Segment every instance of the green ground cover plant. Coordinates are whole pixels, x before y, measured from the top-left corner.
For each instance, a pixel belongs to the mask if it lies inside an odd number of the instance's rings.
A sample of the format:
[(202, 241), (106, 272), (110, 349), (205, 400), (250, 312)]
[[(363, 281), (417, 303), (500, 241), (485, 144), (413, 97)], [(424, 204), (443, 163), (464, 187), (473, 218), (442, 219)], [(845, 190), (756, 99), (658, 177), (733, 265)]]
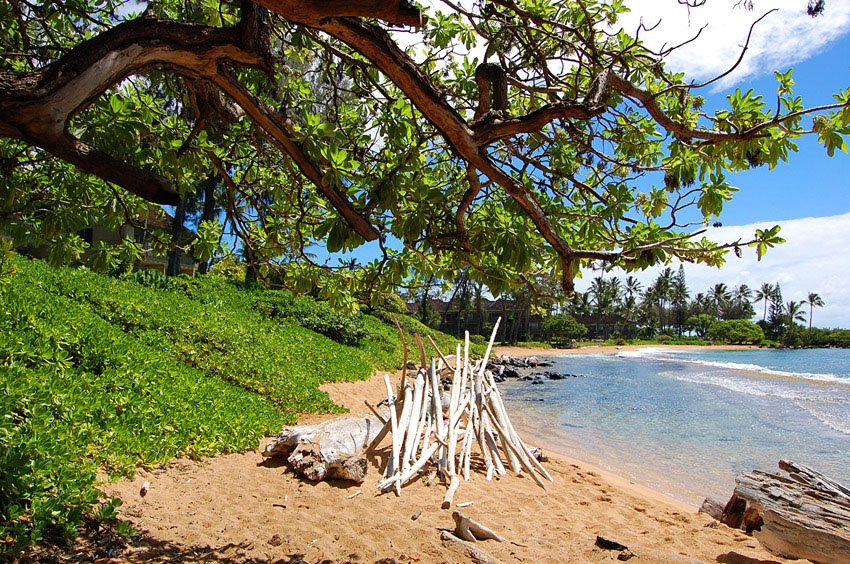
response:
[[(255, 448), (262, 436), (275, 433), (284, 425), (294, 423), (301, 412), (341, 412), (318, 386), (324, 382), (367, 378), (375, 368), (393, 369), (402, 362), (403, 348), (395, 326), (368, 314), (335, 318), (325, 305), (289, 294), (215, 278), (179, 279), (167, 284), (152, 275), (115, 279), (82, 269), (58, 268), (18, 257), (11, 260), (15, 271), (0, 288), (0, 554), (9, 555), (46, 538), (71, 538), (83, 517), (105, 518), (114, 512), (114, 501), (104, 500), (94, 484), (99, 469), (114, 476), (131, 473), (139, 465), (156, 465), (178, 456), (200, 457)], [(343, 344), (301, 326), (303, 312), (313, 312), (359, 336), (355, 344)], [(401, 315), (405, 330), (432, 333), (445, 349), (453, 349), (453, 340)], [(271, 315), (257, 304), (286, 304), (296, 302), (295, 315), (282, 306)]]

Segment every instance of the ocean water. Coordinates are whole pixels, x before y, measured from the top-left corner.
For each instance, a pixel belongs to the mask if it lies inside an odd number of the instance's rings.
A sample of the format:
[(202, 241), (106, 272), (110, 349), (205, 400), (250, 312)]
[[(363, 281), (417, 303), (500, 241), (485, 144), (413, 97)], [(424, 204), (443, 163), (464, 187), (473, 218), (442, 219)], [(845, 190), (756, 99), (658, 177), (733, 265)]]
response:
[(781, 351), (764, 349), (737, 351), (680, 349), (659, 347), (612, 354), (571, 355), (547, 358), (556, 364), (549, 369), (581, 376), (559, 381), (548, 381), (540, 385), (510, 381), (500, 385), (513, 421), (521, 432), (537, 438), (552, 449), (612, 471), (635, 482), (696, 505), (709, 496), (724, 502), (732, 495), (735, 475), (755, 469), (776, 470), (780, 458), (802, 463), (850, 486), (850, 350), (826, 349)]

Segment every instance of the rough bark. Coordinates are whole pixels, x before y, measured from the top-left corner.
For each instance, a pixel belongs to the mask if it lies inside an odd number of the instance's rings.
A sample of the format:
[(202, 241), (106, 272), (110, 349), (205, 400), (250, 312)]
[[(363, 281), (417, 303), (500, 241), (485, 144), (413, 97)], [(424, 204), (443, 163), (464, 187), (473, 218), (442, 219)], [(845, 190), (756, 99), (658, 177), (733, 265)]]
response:
[(284, 428), (274, 440), (266, 446), (262, 454), (265, 457), (286, 457), (296, 473), (312, 481), (319, 481), (329, 479), (337, 479), (363, 483), (368, 465), (366, 459), (362, 454), (384, 426), (376, 417), (348, 418), (336, 420), (317, 425), (308, 425)]
[(774, 474), (756, 471), (739, 476), (736, 480), (736, 488), (721, 517), (721, 522), (735, 528), (741, 528), (753, 534), (765, 548), (780, 556), (793, 559), (806, 558), (813, 562), (835, 564), (850, 562), (850, 490), (807, 466), (780, 460), (779, 466), (787, 474)]

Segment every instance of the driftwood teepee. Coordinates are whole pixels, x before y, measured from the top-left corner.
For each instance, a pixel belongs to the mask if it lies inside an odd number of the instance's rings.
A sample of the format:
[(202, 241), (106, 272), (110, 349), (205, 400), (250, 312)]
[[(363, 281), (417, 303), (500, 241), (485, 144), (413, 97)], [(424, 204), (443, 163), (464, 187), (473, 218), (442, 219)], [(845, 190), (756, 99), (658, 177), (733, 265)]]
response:
[(390, 416), (383, 430), (370, 446), (375, 448), (389, 431), (392, 439), (392, 450), (378, 488), (384, 491), (393, 490), (400, 496), (402, 486), (412, 481), (426, 470), (431, 469), (432, 480), (438, 473), (449, 483), (442, 507), (449, 508), (462, 478), (470, 480), (473, 454), (477, 450), (487, 479), (507, 473), (507, 468), (516, 473), (527, 472), (540, 486), (545, 488), (544, 479), (553, 481), (550, 475), (520, 438), (511, 422), (493, 376), (486, 368), (499, 324), (497, 320), (483, 359), (475, 361), (469, 357), (469, 335), (467, 331), (463, 350), (459, 344), (455, 355), (447, 357), (431, 342), (440, 357), (425, 364), (424, 349), (420, 346), (421, 364), (413, 377), (404, 373), (398, 387), (394, 389), (389, 377), (385, 376)]

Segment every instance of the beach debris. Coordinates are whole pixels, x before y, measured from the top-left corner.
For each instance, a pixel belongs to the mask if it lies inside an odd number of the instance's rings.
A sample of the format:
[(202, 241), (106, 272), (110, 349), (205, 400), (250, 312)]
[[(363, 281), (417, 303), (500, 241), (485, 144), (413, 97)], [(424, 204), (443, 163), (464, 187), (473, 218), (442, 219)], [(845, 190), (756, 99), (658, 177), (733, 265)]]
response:
[(375, 439), (381, 440), (380, 433), (386, 427), (375, 416), (364, 418), (346, 418), (329, 421), (318, 425), (306, 425), (284, 428), (273, 441), (266, 446), (262, 453), (263, 457), (286, 457), (296, 474), (312, 481), (319, 481), (327, 479), (336, 479), (360, 483), (364, 481), (368, 465), (366, 458), (362, 453)]
[(143, 484), (140, 489), (139, 494), (141, 497), (145, 497), (149, 491), (150, 485), (149, 481), (145, 480)]
[(422, 515), (422, 509), (420, 508), (416, 510), (411, 517), (411, 520), (415, 521), (416, 520)]
[(706, 514), (719, 521), (721, 519), (725, 506), (722, 502), (711, 498), (706, 498), (703, 502), (698, 512)]
[(448, 530), (441, 530), (441, 538), (443, 546), (447, 548), (459, 550), (467, 558), (476, 564), (488, 564), (493, 562), (493, 558), (472, 543), (463, 540), (457, 537)]
[(805, 465), (780, 459), (779, 468), (785, 473), (770, 473), (756, 470), (738, 476), (733, 494), (723, 511), (720, 521), (733, 528), (738, 528), (752, 534), (769, 551), (784, 558), (809, 560), (816, 563), (835, 564), (850, 562), (850, 489)]
[[(466, 332), (463, 348), (458, 344), (454, 355), (444, 355), (431, 339), (439, 358), (431, 358), (429, 365), (419, 366), (411, 385), (410, 378), (404, 375), (396, 387), (385, 374), (385, 382), (389, 412), (388, 420), (378, 437), (369, 446), (375, 448), (388, 430), (392, 440), (392, 448), (378, 488), (383, 491), (394, 491), (400, 496), (402, 487), (433, 468), (449, 484), (441, 507), (448, 509), (462, 480), (470, 480), (474, 450), (480, 455), (487, 480), (507, 474), (508, 469), (516, 473), (526, 472), (545, 490), (545, 480), (553, 481), (551, 476), (521, 439), (511, 423), (492, 371), (486, 369), (500, 320), (496, 321), (483, 359), (476, 361), (469, 357), (469, 333)], [(421, 339), (417, 339), (421, 359), (426, 358)], [(443, 381), (449, 384), (446, 390)]]
[(505, 539), (487, 527), (470, 518), (457, 509), (451, 514), (455, 524), (454, 535), (466, 541), (475, 542), (481, 540), (495, 540), (503, 543)]
[(475, 503), (471, 501), (467, 501), (469, 502), (464, 502), (456, 504), (456, 507), (461, 508), (467, 507), (472, 505)]
[(595, 545), (601, 549), (615, 551), (619, 552), (617, 559), (621, 561), (626, 561), (636, 556), (626, 545), (612, 539), (597, 535)]

